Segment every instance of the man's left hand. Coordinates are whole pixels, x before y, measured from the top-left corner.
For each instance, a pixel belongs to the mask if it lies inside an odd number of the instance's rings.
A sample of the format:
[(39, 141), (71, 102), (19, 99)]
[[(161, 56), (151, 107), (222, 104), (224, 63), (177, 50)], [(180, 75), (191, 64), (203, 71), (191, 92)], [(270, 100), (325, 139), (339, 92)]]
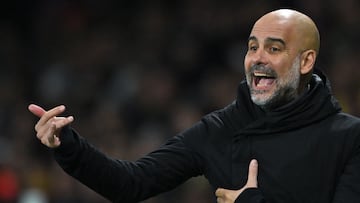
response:
[(235, 201), (238, 197), (245, 189), (250, 188), (257, 188), (257, 182), (258, 168), (258, 164), (257, 160), (254, 159), (250, 161), (249, 168), (248, 178), (247, 182), (244, 187), (238, 190), (230, 190), (222, 188), (218, 188), (215, 193), (217, 198), (217, 202), (220, 203), (234, 203)]

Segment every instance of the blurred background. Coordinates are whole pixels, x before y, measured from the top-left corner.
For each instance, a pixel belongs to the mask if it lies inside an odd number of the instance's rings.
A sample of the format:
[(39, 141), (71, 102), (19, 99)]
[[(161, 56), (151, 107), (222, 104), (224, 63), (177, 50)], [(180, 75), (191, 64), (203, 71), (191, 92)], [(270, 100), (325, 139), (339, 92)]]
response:
[[(358, 47), (360, 39), (360, 1), (356, 0), (304, 0), (300, 1), (282, 0), (275, 1), (267, 0), (247, 1), (173, 0), (134, 1), (126, 0), (41, 0), (33, 1), (15, 0), (1, 4), (0, 25), (0, 202), (41, 203), (73, 203), (77, 202), (96, 203), (109, 202), (65, 174), (53, 160), (50, 151), (39, 143), (35, 136), (34, 126), (37, 119), (26, 110), (29, 103), (36, 103), (48, 109), (60, 104), (67, 105), (67, 114), (75, 117), (74, 127), (93, 144), (111, 156), (123, 159), (134, 160), (156, 148), (170, 137), (190, 126), (205, 114), (222, 107), (234, 100), (237, 86), (243, 78), (243, 60), (247, 47), (247, 39), (254, 22), (265, 13), (280, 8), (294, 8), (307, 14), (317, 23), (321, 36), (321, 49), (317, 64), (330, 77), (334, 93), (345, 111), (360, 117), (360, 70), (359, 65), (360, 51)], [(202, 176), (187, 182), (175, 190), (150, 199), (144, 202), (202, 203), (214, 201), (214, 197), (206, 180)]]

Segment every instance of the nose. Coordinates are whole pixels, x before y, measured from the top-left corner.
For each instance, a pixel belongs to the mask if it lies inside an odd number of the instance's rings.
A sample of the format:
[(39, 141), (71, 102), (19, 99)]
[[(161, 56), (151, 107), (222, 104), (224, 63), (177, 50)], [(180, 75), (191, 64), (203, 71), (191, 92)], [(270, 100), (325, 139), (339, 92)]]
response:
[(256, 65), (265, 65), (267, 64), (267, 60), (266, 53), (263, 48), (258, 48), (258, 49), (249, 55), (250, 61), (251, 64)]

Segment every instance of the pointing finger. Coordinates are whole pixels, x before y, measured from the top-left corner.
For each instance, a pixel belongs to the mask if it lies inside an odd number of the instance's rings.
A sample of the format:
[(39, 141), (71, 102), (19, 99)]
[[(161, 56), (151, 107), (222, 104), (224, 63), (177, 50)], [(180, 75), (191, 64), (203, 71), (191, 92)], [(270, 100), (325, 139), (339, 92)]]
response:
[(258, 169), (258, 164), (257, 160), (253, 159), (253, 161), (252, 159), (249, 165), (249, 169), (247, 185), (250, 187), (257, 187), (257, 183)]

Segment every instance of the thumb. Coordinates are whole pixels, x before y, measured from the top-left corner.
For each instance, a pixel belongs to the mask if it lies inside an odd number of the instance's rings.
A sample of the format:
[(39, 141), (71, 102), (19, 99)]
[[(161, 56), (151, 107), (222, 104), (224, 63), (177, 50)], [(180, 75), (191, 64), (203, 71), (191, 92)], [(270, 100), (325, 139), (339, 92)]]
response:
[(257, 160), (254, 159), (250, 161), (249, 168), (248, 179), (247, 183), (248, 187), (257, 187), (257, 183), (258, 169), (258, 164)]
[(227, 190), (223, 188), (219, 188), (215, 191), (215, 195), (218, 197), (220, 197), (224, 196), (224, 194)]
[(34, 104), (30, 104), (28, 107), (28, 110), (35, 115), (35, 116), (40, 117), (46, 112), (43, 108), (39, 106)]

